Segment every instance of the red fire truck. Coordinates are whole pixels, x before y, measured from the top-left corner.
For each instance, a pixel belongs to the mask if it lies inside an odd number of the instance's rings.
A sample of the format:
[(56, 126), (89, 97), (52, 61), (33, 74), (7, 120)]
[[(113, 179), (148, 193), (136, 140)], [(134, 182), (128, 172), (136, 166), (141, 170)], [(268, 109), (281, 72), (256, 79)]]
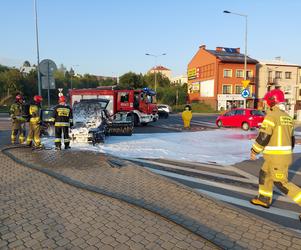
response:
[(152, 90), (148, 88), (145, 88), (137, 90), (127, 90), (119, 89), (115, 86), (103, 86), (98, 88), (88, 89), (73, 89), (69, 90), (70, 102), (71, 106), (76, 102), (80, 102), (81, 100), (94, 99), (106, 99), (110, 101), (107, 107), (107, 110), (111, 116), (113, 116), (118, 113), (127, 117), (131, 117), (133, 121), (135, 126), (141, 125), (145, 125), (158, 119), (158, 109), (156, 103), (155, 97), (156, 93)]

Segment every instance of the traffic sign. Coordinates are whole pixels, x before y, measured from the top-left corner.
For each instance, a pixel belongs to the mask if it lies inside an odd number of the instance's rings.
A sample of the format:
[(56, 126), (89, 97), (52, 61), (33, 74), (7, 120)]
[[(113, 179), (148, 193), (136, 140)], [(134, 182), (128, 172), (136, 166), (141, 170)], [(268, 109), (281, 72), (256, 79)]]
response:
[(39, 69), (41, 74), (47, 76), (49, 75), (52, 76), (54, 71), (57, 70), (57, 66), (56, 65), (52, 60), (48, 59), (45, 59), (41, 61), (39, 65)]
[(242, 83), (245, 90), (248, 86), (250, 82), (250, 80), (242, 80)]
[(249, 97), (250, 93), (251, 92), (247, 89), (243, 89), (241, 93), (241, 95), (244, 99), (245, 98)]
[(41, 77), (42, 83), (42, 89), (53, 89), (57, 88), (55, 86), (55, 80), (53, 76), (43, 76)]

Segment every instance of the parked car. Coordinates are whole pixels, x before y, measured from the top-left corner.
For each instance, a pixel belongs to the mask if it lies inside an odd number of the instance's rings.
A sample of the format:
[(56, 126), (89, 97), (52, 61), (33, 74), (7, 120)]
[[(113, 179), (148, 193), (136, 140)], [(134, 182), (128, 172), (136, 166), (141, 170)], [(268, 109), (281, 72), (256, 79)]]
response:
[(265, 115), (262, 111), (254, 109), (246, 108), (248, 109), (241, 108), (237, 108), (229, 111), (228, 111), (222, 115), (218, 116), (216, 120), (216, 125), (219, 127), (240, 127), (244, 130), (248, 130), (251, 128), (259, 127), (263, 121)]
[(168, 105), (164, 104), (158, 104), (157, 106), (158, 110), (158, 114), (160, 118), (168, 118), (170, 113), (172, 112), (172, 108)]

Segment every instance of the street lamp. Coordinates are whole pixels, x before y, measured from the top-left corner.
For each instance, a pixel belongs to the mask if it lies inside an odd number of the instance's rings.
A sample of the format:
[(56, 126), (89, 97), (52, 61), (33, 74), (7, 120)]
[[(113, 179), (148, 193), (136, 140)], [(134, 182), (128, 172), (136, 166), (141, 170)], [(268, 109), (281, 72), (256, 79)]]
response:
[(248, 16), (245, 14), (238, 13), (232, 12), (225, 10), (224, 9), (223, 13), (236, 15), (241, 16), (245, 18), (245, 46), (244, 65), (244, 69), (245, 73), (244, 76), (244, 80), (246, 80), (247, 76), (247, 38), (248, 22)]
[(40, 71), (39, 66), (40, 62), (39, 53), (39, 47), (38, 30), (38, 23), (37, 8), (37, 4), (36, 0), (34, 0), (34, 4), (35, 18), (35, 24), (36, 40), (37, 57), (37, 69), (38, 85), (38, 95), (42, 96), (41, 95), (41, 90), (40, 75)]
[(157, 55), (146, 53), (145, 55), (154, 57), (155, 59), (155, 66), (154, 70), (155, 78), (155, 84), (154, 89), (155, 87), (155, 91), (156, 93), (157, 83), (157, 77), (156, 73), (157, 63), (157, 59), (158, 57), (166, 55), (166, 53), (164, 53)]

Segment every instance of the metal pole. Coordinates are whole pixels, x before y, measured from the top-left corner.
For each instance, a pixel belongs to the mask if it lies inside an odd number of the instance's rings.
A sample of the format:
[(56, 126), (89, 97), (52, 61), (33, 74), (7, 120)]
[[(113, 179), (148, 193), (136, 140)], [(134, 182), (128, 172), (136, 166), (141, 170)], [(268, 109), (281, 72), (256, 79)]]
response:
[(155, 73), (154, 71), (155, 75), (155, 92), (157, 92), (156, 88), (157, 90), (157, 74), (156, 73), (157, 69), (156, 71), (157, 65), (157, 57), (159, 56), (155, 56), (155, 69), (154, 67)]
[(50, 69), (49, 64), (49, 59), (47, 62), (47, 67), (48, 71), (47, 69), (48, 73), (47, 75), (48, 87), (48, 107), (50, 107), (50, 77), (49, 76), (50, 72), (49, 67)]
[(244, 62), (245, 76), (244, 80), (246, 80), (247, 76), (246, 73), (247, 75), (247, 33), (248, 29), (247, 14), (245, 17), (245, 55)]
[(38, 93), (41, 97), (41, 90), (40, 73), (39, 66), (40, 62), (39, 53), (39, 47), (38, 30), (38, 24), (37, 9), (37, 5), (36, 0), (34, 0), (35, 17), (35, 25), (36, 37), (36, 41), (37, 57), (37, 69), (38, 85)]
[[(245, 50), (244, 65), (245, 75), (244, 80), (248, 79), (247, 78), (247, 34), (248, 28), (247, 15), (245, 15)], [(246, 98), (245, 100), (245, 109), (246, 107)], [(250, 88), (252, 88), (251, 85)]]
[(155, 78), (155, 84), (154, 88), (156, 93), (157, 85), (157, 78), (156, 71), (157, 63), (157, 59), (159, 56), (163, 56), (167, 54), (165, 53), (163, 53), (159, 55), (155, 55), (147, 53), (145, 55), (149, 56), (153, 56), (155, 59), (155, 66), (154, 70)]

